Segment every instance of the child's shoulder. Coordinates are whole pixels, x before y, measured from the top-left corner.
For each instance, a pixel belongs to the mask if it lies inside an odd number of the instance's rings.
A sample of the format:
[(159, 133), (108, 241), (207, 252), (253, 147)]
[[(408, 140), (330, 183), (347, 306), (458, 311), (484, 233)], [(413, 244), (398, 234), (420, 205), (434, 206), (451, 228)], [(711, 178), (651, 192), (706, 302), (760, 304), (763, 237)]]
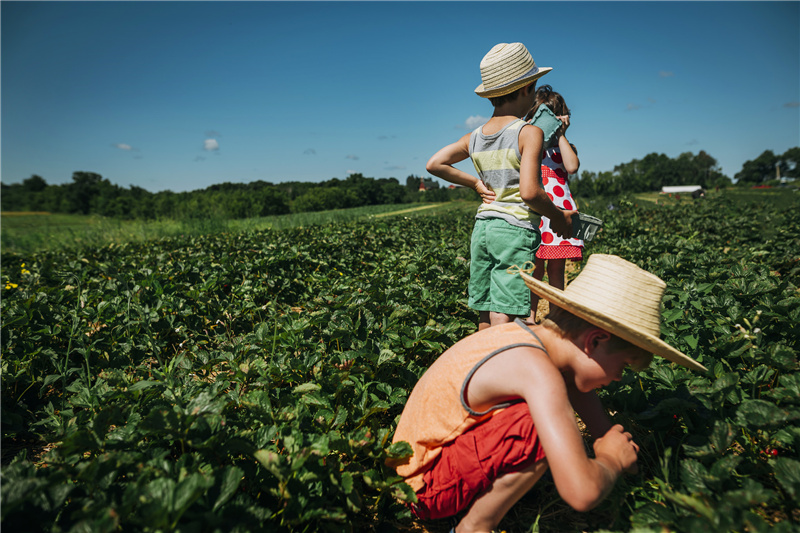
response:
[(519, 137), (519, 141), (520, 153), (527, 149), (531, 149), (536, 151), (541, 152), (544, 141), (544, 134), (541, 128), (537, 126), (528, 123), (524, 123), (520, 130)]

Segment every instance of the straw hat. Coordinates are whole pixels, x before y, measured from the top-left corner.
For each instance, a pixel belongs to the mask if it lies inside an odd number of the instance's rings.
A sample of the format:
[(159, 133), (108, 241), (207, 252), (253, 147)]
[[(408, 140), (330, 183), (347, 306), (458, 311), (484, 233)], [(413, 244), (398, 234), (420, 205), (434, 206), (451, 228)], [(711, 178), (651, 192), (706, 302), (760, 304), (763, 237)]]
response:
[(562, 291), (532, 277), (524, 272), (519, 272), (531, 291), (555, 305), (639, 347), (690, 369), (706, 371), (705, 367), (660, 339), (661, 301), (666, 285), (660, 278), (617, 256), (601, 254), (594, 254), (589, 257), (585, 266), (578, 276)]
[(537, 67), (531, 55), (522, 43), (501, 43), (496, 45), (485, 55), (480, 64), (482, 83), (474, 90), (479, 96), (488, 98), (506, 95), (532, 82), (549, 72), (553, 68), (547, 67)]

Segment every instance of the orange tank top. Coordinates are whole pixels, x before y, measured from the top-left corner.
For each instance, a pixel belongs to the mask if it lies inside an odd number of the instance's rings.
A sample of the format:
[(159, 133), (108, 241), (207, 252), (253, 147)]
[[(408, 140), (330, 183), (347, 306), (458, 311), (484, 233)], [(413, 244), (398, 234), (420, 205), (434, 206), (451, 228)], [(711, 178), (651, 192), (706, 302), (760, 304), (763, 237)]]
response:
[(464, 338), (442, 354), (423, 375), (411, 393), (403, 411), (392, 442), (406, 441), (412, 446), (413, 456), (400, 460), (387, 460), (387, 465), (395, 469), (416, 492), (424, 487), (423, 475), (430, 468), (441, 452), (442, 446), (450, 442), (473, 426), (486, 420), (512, 403), (499, 404), (484, 412), (476, 412), (467, 405), (465, 395), (466, 387), (475, 371), (484, 363), (497, 354), (509, 349), (524, 346), (532, 347), (546, 351), (538, 337), (525, 323), (518, 319), (514, 322), (491, 327)]

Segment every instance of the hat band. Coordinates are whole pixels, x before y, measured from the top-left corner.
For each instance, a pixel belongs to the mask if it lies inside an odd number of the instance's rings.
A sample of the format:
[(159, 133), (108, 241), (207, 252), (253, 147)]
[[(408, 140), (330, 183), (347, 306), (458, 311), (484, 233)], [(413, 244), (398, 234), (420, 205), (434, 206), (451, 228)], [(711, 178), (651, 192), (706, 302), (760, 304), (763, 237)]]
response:
[(529, 71), (522, 75), (510, 81), (497, 85), (489, 87), (484, 84), (485, 91), (491, 91), (504, 88), (519, 82), (519, 81), (532, 76), (536, 74), (540, 70), (538, 66), (533, 66)]

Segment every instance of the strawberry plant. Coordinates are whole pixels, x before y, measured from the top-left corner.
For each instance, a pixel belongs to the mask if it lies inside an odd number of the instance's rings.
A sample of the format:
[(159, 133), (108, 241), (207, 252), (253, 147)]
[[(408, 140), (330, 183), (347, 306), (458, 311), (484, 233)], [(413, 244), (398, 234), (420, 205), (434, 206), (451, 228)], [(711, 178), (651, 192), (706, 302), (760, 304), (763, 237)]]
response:
[[(477, 316), (466, 304), (472, 214), (454, 211), (443, 215), (388, 218), (303, 228), (179, 237), (69, 251), (2, 255), (2, 524), (12, 530), (75, 531), (390, 531), (415, 527), (403, 501), (413, 497), (410, 488), (383, 464), (388, 456), (409, 453), (407, 445), (389, 446), (397, 418), (416, 380), (442, 351), (474, 330)], [(640, 374), (627, 374), (600, 395), (616, 420), (630, 428), (641, 447), (639, 475), (622, 479), (603, 505), (566, 529), (622, 531), (791, 531), (800, 523), (800, 399), (797, 356), (800, 340), (800, 206), (738, 205), (723, 197), (659, 207), (622, 199), (612, 212), (588, 202), (582, 208), (606, 221), (586, 252), (618, 253), (667, 281), (662, 318), (664, 339), (702, 362), (711, 371), (705, 376), (658, 360)], [(509, 530), (565, 531), (565, 524), (538, 516), (552, 503), (552, 481), (543, 480), (520, 504)]]

